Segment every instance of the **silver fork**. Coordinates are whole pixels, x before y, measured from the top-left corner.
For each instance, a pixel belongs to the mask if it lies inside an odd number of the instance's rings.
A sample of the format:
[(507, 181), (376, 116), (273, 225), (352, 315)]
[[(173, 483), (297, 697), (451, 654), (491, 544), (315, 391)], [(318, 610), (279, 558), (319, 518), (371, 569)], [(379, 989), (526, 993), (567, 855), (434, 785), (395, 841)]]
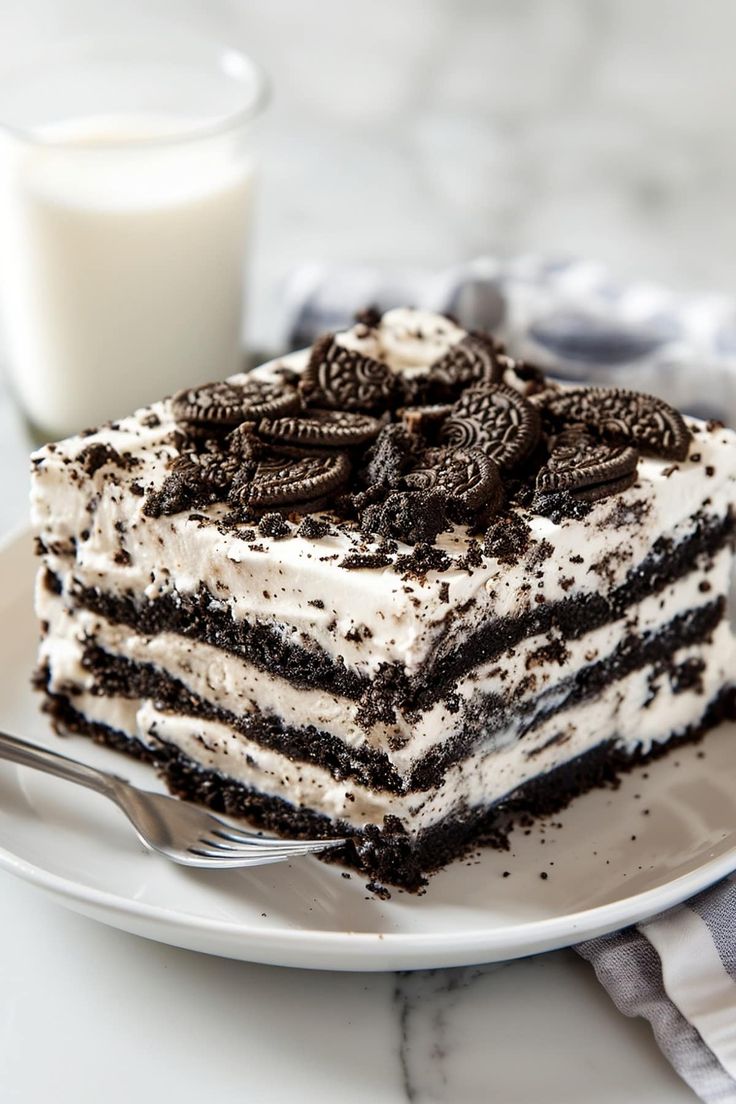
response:
[(231, 824), (199, 807), (172, 797), (139, 789), (118, 777), (47, 749), (0, 732), (0, 758), (45, 772), (87, 787), (112, 800), (128, 818), (142, 842), (151, 849), (180, 864), (204, 868), (232, 868), (270, 864), (321, 852), (344, 844), (346, 839), (290, 840), (265, 837)]

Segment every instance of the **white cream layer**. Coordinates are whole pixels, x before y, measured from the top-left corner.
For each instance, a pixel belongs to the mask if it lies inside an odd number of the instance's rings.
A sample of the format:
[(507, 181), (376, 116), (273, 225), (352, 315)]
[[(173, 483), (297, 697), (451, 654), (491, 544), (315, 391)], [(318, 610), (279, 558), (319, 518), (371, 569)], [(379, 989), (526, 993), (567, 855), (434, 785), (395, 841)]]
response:
[(439, 360), (456, 344), (466, 336), (466, 332), (449, 319), (430, 311), (416, 309), (396, 308), (385, 313), (378, 326), (372, 327), (357, 325), (350, 330), (335, 335), (337, 344), (385, 363), (396, 373), (409, 377), (426, 374), (432, 364)]

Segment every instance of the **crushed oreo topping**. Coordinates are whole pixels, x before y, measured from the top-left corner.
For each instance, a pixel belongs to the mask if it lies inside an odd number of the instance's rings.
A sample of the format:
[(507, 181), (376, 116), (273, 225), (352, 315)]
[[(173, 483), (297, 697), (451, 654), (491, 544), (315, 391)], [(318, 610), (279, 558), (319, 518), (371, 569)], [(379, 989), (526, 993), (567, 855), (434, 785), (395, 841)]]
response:
[(691, 433), (679, 412), (660, 399), (643, 393), (617, 388), (611, 389), (599, 387), (576, 387), (552, 393), (544, 398), (544, 410), (547, 416), (561, 424), (580, 423), (615, 443), (629, 443), (666, 458), (681, 461), (687, 458), (691, 437)]
[(443, 443), (457, 447), (479, 447), (503, 470), (510, 470), (533, 451), (539, 440), (541, 432), (541, 420), (539, 411), (516, 391), (504, 384), (487, 384), (468, 388), (456, 403), (444, 424), (440, 436)]
[[(521, 516), (525, 511), (559, 520), (584, 517), (598, 499), (619, 493), (635, 483), (639, 449), (679, 461), (687, 458), (691, 435), (682, 417), (658, 398), (619, 389), (564, 387), (547, 382), (541, 370), (511, 358), (493, 338), (470, 332), (426, 369), (405, 375), (327, 334), (314, 344), (306, 370), (301, 375), (285, 369), (274, 382), (251, 378), (213, 383), (179, 392), (171, 402), (178, 424), (167, 441), (178, 453), (162, 486), (148, 490), (142, 509), (151, 516), (196, 510), (220, 502), (231, 511), (218, 513), (217, 526), (234, 531), (250, 520), (273, 539), (294, 533), (316, 541), (336, 530), (313, 515), (327, 510), (338, 528), (344, 520), (370, 540), (384, 540), (378, 559), (397, 553), (396, 541), (415, 546), (416, 567), (439, 561), (425, 552), (456, 523), (485, 538), (463, 565), (468, 568), (483, 554), (509, 564), (529, 547), (531, 532)], [(124, 467), (128, 460), (107, 446), (90, 446), (79, 458), (90, 474), (106, 463)], [(362, 338), (381, 325), (381, 315), (373, 310), (360, 318), (355, 333)], [(375, 565), (375, 553), (357, 552), (345, 567)]]
[(381, 428), (381, 422), (369, 415), (348, 411), (311, 409), (298, 415), (276, 419), (263, 419), (258, 426), (258, 435), (264, 439), (306, 446), (333, 447), (348, 447), (366, 443), (376, 438)]
[(371, 305), (356, 312), (354, 317), (354, 321), (370, 329), (375, 328), (379, 326), (382, 318), (382, 312), (376, 307)]
[(264, 515), (259, 522), (258, 529), (261, 535), (270, 537), (274, 539), (282, 539), (290, 535), (291, 528), (287, 521), (278, 512), (272, 512)]
[(369, 487), (398, 487), (403, 474), (415, 464), (421, 454), (423, 443), (419, 438), (408, 433), (404, 426), (398, 423), (390, 423), (382, 429), (376, 441), (366, 454), (366, 464), (361, 474), (363, 483)]
[(484, 551), (487, 556), (495, 558), (502, 564), (512, 564), (518, 562), (527, 553), (531, 538), (531, 531), (529, 526), (518, 514), (508, 513), (495, 519), (492, 524), (486, 532), (484, 540)]
[[(584, 500), (580, 497), (568, 491), (538, 494), (533, 498), (532, 503), (533, 510), (537, 515), (547, 517), (556, 524), (560, 524), (567, 518), (581, 520), (587, 517), (594, 503), (590, 500)], [(598, 497), (604, 497), (601, 493)]]
[(536, 488), (540, 493), (567, 492), (584, 501), (594, 501), (631, 486), (636, 477), (638, 454), (633, 447), (608, 444), (595, 439), (581, 427), (573, 427), (562, 432), (554, 440), (548, 460), (536, 477)]
[(112, 465), (127, 470), (139, 462), (128, 453), (123, 455), (110, 445), (100, 442), (85, 447), (76, 458), (87, 475), (93, 475), (101, 468), (106, 465)]
[(421, 458), (421, 466), (415, 468), (405, 475), (403, 481), (410, 489), (426, 490), (439, 492), (446, 498), (451, 515), (458, 521), (470, 520), (474, 512), (483, 507), (490, 507), (490, 512), (495, 513), (503, 498), (503, 488), (498, 467), (481, 448), (444, 448), (428, 449)]
[(297, 535), (305, 539), (318, 540), (333, 534), (335, 529), (327, 522), (319, 519), (313, 515), (307, 515), (301, 522), (297, 531)]
[(380, 552), (366, 553), (356, 553), (349, 554), (340, 561), (339, 566), (348, 570), (369, 568), (374, 569), (390, 566), (392, 562), (391, 558), (388, 554)]
[(360, 513), (360, 529), (367, 536), (377, 535), (411, 544), (419, 542), (432, 543), (440, 533), (450, 528), (447, 499), (444, 494), (429, 490), (412, 492), (392, 491), (383, 501), (369, 505)]
[(241, 423), (282, 416), (299, 409), (300, 401), (298, 392), (295, 388), (253, 380), (247, 380), (241, 383), (222, 381), (180, 391), (172, 399), (173, 412), (176, 420), (194, 426), (235, 426)]
[(444, 571), (452, 565), (452, 560), (446, 552), (427, 543), (418, 542), (411, 553), (398, 557), (395, 562), (396, 570), (409, 577), (423, 578), (430, 571)]
[(200, 480), (194, 481), (187, 477), (190, 473), (178, 473), (168, 475), (160, 488), (149, 492), (143, 504), (143, 513), (151, 517), (160, 517), (187, 511), (194, 507), (202, 507), (220, 501), (221, 495), (217, 488), (209, 487)]
[(309, 363), (300, 383), (301, 392), (309, 405), (344, 411), (361, 411), (380, 414), (391, 406), (397, 390), (397, 381), (388, 366), (355, 350), (346, 348), (338, 344), (333, 335), (329, 334), (317, 341), (313, 347)]

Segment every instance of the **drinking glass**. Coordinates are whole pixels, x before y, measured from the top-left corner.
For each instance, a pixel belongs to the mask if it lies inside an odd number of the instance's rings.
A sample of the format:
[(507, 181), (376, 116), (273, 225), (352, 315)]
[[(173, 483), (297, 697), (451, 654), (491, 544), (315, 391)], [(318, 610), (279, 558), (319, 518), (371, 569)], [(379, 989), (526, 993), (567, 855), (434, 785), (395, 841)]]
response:
[(0, 76), (0, 301), (4, 321), (2, 351), (11, 384), (30, 423), (43, 436), (61, 436), (124, 414), (180, 387), (226, 376), (241, 368), (243, 274), (251, 208), (255, 155), (253, 125), (266, 100), (266, 82), (258, 66), (239, 51), (174, 32), (164, 35), (85, 39), (56, 44)]

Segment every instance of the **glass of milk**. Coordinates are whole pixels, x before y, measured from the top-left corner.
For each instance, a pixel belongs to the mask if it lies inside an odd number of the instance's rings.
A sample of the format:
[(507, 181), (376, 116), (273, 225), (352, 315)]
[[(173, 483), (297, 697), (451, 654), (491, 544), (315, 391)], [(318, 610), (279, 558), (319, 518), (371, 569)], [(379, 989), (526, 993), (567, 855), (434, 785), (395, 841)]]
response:
[(31, 65), (0, 74), (0, 303), (4, 311), (0, 355), (26, 416), (39, 435), (61, 436), (124, 414), (180, 387), (226, 376), (241, 368), (243, 271), (251, 207), (254, 153), (253, 122), (267, 98), (264, 77), (252, 61), (237, 51), (177, 34), (137, 39), (83, 40), (47, 49)]

